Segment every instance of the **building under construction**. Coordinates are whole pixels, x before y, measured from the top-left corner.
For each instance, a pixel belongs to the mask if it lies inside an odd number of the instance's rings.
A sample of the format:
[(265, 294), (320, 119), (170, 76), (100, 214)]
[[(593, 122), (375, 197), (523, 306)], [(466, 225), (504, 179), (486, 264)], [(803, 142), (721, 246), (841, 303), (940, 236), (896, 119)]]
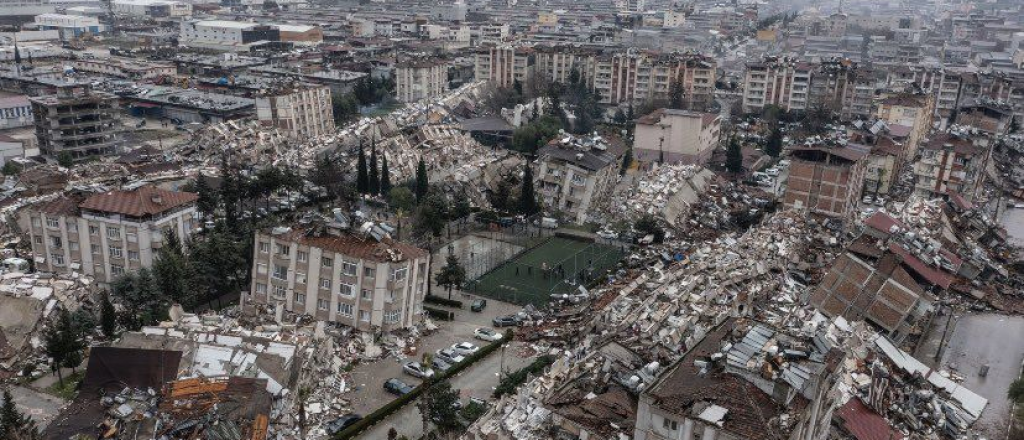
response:
[(75, 160), (93, 156), (115, 154), (121, 143), (121, 129), (117, 96), (103, 92), (93, 91), (88, 84), (71, 84), (58, 87), (56, 94), (31, 98), (32, 108), (40, 151), (44, 154), (55, 157), (66, 150)]

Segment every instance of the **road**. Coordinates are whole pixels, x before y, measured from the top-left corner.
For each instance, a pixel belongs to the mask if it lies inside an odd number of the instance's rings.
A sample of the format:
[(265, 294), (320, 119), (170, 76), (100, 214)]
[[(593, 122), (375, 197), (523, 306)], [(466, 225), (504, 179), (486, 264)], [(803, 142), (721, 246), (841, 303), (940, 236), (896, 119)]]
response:
[[(1006, 439), (1010, 410), (1010, 403), (1006, 396), (1010, 383), (1019, 377), (1024, 359), (1024, 316), (1009, 316), (991, 313), (963, 315), (955, 324), (955, 328), (950, 335), (942, 357), (942, 367), (958, 371), (964, 378), (963, 386), (988, 399), (989, 403), (975, 427), (987, 437), (994, 439)], [(978, 372), (983, 365), (989, 365), (989, 371), (986, 377), (979, 377)]]

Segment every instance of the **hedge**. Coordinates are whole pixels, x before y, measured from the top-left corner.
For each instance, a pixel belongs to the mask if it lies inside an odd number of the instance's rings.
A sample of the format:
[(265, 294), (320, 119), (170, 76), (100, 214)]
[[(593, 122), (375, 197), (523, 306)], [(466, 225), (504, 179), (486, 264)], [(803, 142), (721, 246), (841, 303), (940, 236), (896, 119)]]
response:
[(494, 398), (499, 398), (502, 396), (513, 392), (531, 376), (539, 374), (543, 372), (545, 368), (554, 363), (556, 357), (549, 355), (545, 355), (534, 360), (531, 364), (505, 376), (500, 381), (493, 393)]
[(444, 306), (452, 307), (461, 309), (463, 305), (463, 301), (453, 300), (442, 297), (435, 295), (429, 294), (425, 296), (424, 301), (428, 303), (432, 303)]
[(438, 309), (428, 307), (424, 307), (424, 310), (430, 318), (446, 321), (450, 321), (454, 320), (454, 312)]
[(449, 379), (501, 347), (504, 342), (511, 341), (514, 335), (511, 329), (507, 329), (502, 339), (482, 347), (476, 352), (466, 357), (464, 361), (454, 365), (448, 370), (436, 376), (432, 379), (423, 381), (410, 392), (391, 401), (352, 425), (336, 434), (332, 440), (350, 440), (366, 429), (385, 419), (398, 410), (418, 397), (437, 381)]

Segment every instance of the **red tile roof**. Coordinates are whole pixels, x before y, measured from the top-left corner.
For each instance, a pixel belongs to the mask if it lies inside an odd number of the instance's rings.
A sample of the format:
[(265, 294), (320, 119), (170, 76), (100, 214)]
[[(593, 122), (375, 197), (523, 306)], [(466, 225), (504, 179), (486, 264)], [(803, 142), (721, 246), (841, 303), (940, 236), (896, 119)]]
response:
[(837, 411), (837, 415), (842, 422), (842, 427), (857, 440), (903, 440), (903, 434), (892, 427), (887, 420), (865, 405), (857, 398), (853, 398)]
[(186, 205), (194, 203), (199, 197), (194, 193), (170, 191), (150, 186), (146, 186), (130, 191), (119, 190), (93, 195), (80, 204), (79, 208), (89, 210), (120, 214), (135, 217), (143, 217), (149, 215), (156, 215)]
[(267, 231), (263, 232), (279, 240), (286, 240), (342, 254), (350, 257), (379, 262), (393, 261), (390, 251), (397, 251), (397, 261), (406, 261), (426, 257), (429, 252), (413, 245), (388, 238), (379, 242), (372, 238), (349, 233), (343, 233), (339, 235), (324, 233), (318, 236), (310, 233), (306, 230), (294, 229), (283, 234), (273, 235)]
[(943, 272), (937, 268), (925, 263), (901, 246), (895, 243), (889, 243), (889, 249), (903, 258), (903, 263), (920, 276), (932, 284), (940, 287), (947, 290), (955, 278), (953, 275)]
[(899, 220), (894, 218), (883, 212), (879, 211), (872, 215), (872, 216), (865, 220), (865, 225), (889, 235), (893, 226), (897, 226), (902, 229), (907, 229), (907, 226)]

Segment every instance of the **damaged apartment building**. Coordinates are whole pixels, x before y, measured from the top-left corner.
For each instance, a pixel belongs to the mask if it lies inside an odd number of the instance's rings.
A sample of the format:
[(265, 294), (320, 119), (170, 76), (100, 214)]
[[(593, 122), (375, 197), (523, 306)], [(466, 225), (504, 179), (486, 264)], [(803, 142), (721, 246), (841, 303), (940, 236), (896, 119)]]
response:
[(91, 156), (110, 155), (116, 153), (122, 144), (120, 117), (120, 110), (117, 96), (104, 92), (93, 90), (90, 84), (69, 84), (57, 87), (55, 94), (31, 98), (32, 108), (39, 148), (43, 154), (55, 157), (63, 153), (69, 153), (73, 159), (83, 159)]
[(606, 198), (618, 175), (622, 155), (627, 151), (623, 144), (614, 139), (606, 139), (597, 135), (577, 136), (563, 133), (538, 150), (538, 170), (534, 175), (534, 182), (545, 206), (565, 214), (570, 221), (581, 224), (587, 222), (591, 210)]
[(356, 229), (350, 229), (347, 219), (337, 217), (319, 225), (307, 225), (294, 228), (280, 227), (257, 232), (255, 241), (252, 289), (243, 295), (242, 306), (265, 305), (283, 308), (287, 311), (308, 314), (318, 319), (347, 325), (362, 331), (389, 331), (413, 326), (422, 314), (422, 304), (427, 288), (430, 255), (426, 250), (392, 239), (385, 226), (370, 223)]

